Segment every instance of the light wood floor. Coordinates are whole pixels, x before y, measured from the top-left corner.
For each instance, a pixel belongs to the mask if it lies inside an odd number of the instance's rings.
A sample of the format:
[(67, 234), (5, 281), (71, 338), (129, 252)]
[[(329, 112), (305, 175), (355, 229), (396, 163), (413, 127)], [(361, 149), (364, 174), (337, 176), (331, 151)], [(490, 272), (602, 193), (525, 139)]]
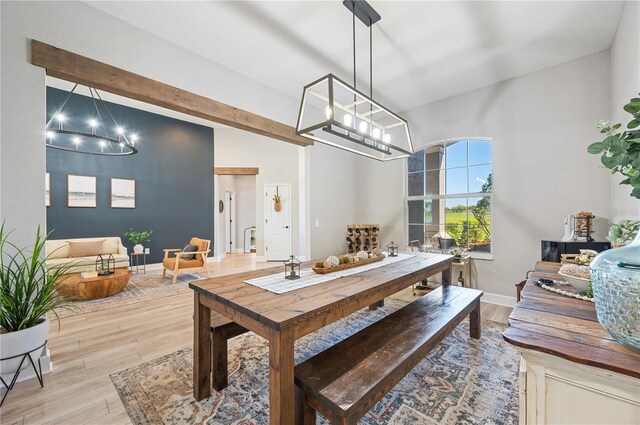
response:
[[(44, 376), (45, 386), (40, 388), (36, 379), (16, 384), (0, 410), (0, 421), (2, 425), (29, 424), (97, 424), (114, 425), (131, 423), (122, 403), (111, 381), (109, 374), (192, 345), (193, 295), (188, 293), (136, 304), (64, 318), (59, 331), (53, 322), (48, 340), (55, 371)], [(273, 266), (267, 263), (256, 263), (250, 254), (237, 254), (228, 257), (220, 263), (211, 263), (210, 268), (214, 276)], [(482, 303), (482, 319), (506, 323), (511, 308)], [(410, 289), (397, 293), (395, 298), (410, 300), (414, 298)]]

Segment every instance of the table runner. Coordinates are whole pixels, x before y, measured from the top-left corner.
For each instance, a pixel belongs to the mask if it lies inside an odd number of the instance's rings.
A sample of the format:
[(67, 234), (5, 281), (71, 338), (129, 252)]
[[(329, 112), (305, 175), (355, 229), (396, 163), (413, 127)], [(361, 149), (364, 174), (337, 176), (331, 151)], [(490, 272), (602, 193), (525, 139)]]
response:
[(326, 274), (316, 274), (311, 268), (301, 270), (301, 279), (291, 280), (284, 279), (284, 272), (263, 277), (244, 281), (244, 282), (277, 294), (281, 294), (302, 288), (322, 283), (363, 272), (369, 270), (387, 265), (413, 257), (415, 255), (405, 254), (398, 254), (397, 258), (387, 256), (384, 260), (353, 268)]

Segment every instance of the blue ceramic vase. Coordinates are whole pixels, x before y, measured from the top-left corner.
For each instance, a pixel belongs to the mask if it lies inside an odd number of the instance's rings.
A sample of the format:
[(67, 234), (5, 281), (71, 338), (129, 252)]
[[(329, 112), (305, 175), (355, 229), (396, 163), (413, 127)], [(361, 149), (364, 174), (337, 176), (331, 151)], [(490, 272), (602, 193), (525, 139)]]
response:
[(596, 310), (599, 322), (603, 327), (614, 339), (623, 344), (640, 350), (640, 231), (632, 243), (627, 246), (608, 250), (598, 254), (590, 264), (592, 286), (595, 299)]

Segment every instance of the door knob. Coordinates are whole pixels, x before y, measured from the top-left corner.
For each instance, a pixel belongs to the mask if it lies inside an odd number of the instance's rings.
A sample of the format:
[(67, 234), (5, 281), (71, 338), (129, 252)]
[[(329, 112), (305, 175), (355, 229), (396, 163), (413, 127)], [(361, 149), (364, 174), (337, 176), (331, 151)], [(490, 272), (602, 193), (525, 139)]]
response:
[(285, 229), (288, 229), (290, 227), (288, 226), (284, 226)]

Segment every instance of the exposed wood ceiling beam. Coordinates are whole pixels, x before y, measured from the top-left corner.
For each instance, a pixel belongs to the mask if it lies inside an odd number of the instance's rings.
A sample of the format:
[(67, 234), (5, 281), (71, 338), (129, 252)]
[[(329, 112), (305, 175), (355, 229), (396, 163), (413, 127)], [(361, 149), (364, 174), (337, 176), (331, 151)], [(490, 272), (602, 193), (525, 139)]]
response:
[(47, 75), (87, 86), (208, 120), (275, 139), (301, 146), (308, 146), (313, 144), (312, 140), (296, 135), (294, 127), (267, 118), (151, 79), (47, 44), (36, 40), (31, 40), (31, 63), (46, 69)]
[(245, 167), (214, 167), (214, 174), (219, 175), (259, 175), (259, 168)]

